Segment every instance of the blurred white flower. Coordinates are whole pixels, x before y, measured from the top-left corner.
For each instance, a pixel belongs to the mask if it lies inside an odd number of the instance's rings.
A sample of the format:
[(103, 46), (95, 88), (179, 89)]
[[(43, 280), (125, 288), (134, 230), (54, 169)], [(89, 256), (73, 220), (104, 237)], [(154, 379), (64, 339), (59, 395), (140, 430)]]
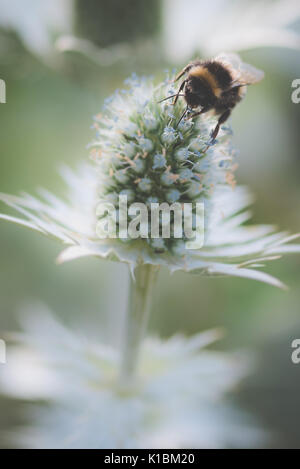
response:
[(81, 54), (86, 58), (99, 65), (102, 67), (109, 67), (119, 62), (129, 60), (135, 52), (130, 44), (123, 42), (117, 43), (105, 48), (103, 47), (99, 47), (89, 40), (75, 36), (71, 34), (63, 34), (58, 37), (53, 45), (56, 51), (60, 53), (73, 52)]
[(39, 0), (27, 0), (23, 3), (18, 0), (0, 0), (0, 27), (10, 30), (15, 30), (18, 34), (26, 47), (32, 52), (45, 59), (47, 54), (53, 52), (53, 35), (71, 30), (73, 0)]
[(300, 4), (298, 0), (248, 0), (244, 1), (238, 0), (212, 0), (208, 2), (204, 0), (164, 0), (163, 17), (163, 36), (167, 57), (175, 63), (187, 62), (195, 53), (199, 52), (204, 56), (214, 56), (222, 50), (229, 51), (239, 51), (269, 46), (276, 47), (300, 48), (300, 34), (289, 26), (298, 21), (300, 16)]
[(9, 363), (0, 373), (0, 391), (11, 398), (34, 401), (30, 406), (30, 427), (22, 428), (12, 435), (14, 444), (32, 448), (204, 448), (249, 447), (260, 444), (265, 435), (250, 422), (247, 416), (235, 409), (226, 394), (233, 390), (245, 373), (245, 362), (233, 355), (205, 350), (205, 347), (220, 337), (220, 331), (213, 330), (188, 338), (177, 336), (167, 340), (147, 339), (142, 346), (137, 378), (126, 388), (118, 380), (119, 356), (114, 349), (91, 343), (90, 339), (72, 331), (61, 325), (45, 310), (39, 309), (36, 313), (22, 317), (23, 332), (17, 336), (18, 345), (9, 347)]
[(27, 0), (23, 3), (18, 0), (0, 0), (0, 27), (9, 31), (14, 30), (26, 48), (32, 53), (38, 56), (40, 60), (45, 61), (49, 67), (57, 64), (57, 53), (70, 52), (74, 51), (83, 55), (101, 66), (111, 66), (118, 62), (130, 59), (136, 51), (127, 42), (121, 42), (110, 46), (106, 48), (101, 48), (94, 44), (90, 40), (83, 38), (74, 36), (74, 20), (76, 13), (76, 2), (73, 0)]
[[(197, 52), (209, 56), (218, 54), (220, 50), (238, 51), (268, 46), (300, 49), (300, 37), (298, 32), (289, 26), (298, 21), (300, 14), (299, 0), (212, 0), (208, 2), (204, 0), (163, 0), (162, 5), (162, 32), (163, 50), (167, 58), (175, 63), (187, 61)], [(74, 35), (73, 21), (75, 5), (74, 0), (27, 0), (23, 3), (16, 0), (0, 0), (0, 26), (17, 32), (26, 47), (32, 52), (50, 64), (56, 52), (74, 51), (84, 55), (101, 66), (110, 66), (117, 62), (130, 59), (138, 51), (125, 42), (101, 49), (86, 38), (79, 38)], [(157, 52), (157, 45), (150, 46), (151, 53)], [(148, 50), (146, 45), (142, 50)]]

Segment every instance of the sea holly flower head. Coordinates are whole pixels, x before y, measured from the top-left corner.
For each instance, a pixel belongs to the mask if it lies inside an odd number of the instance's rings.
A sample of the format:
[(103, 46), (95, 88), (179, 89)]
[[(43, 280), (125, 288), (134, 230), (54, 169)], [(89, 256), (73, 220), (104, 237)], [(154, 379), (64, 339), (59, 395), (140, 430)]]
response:
[[(169, 100), (159, 102), (165, 97), (172, 96), (176, 91), (173, 84), (168, 81), (156, 87), (150, 78), (138, 78), (135, 74), (126, 82), (131, 88), (124, 90), (119, 90), (105, 103), (103, 113), (95, 117), (96, 138), (90, 146), (92, 158), (99, 167), (99, 188), (98, 192), (101, 203), (112, 200), (116, 201), (119, 195), (130, 194), (130, 203), (139, 203), (149, 207), (149, 196), (159, 204), (193, 204), (194, 213), (197, 201), (205, 204), (219, 184), (232, 184), (234, 165), (233, 161), (234, 153), (229, 136), (230, 130), (223, 131), (216, 146), (211, 144), (210, 134), (214, 119), (207, 117), (197, 121), (183, 120), (177, 125), (185, 108), (184, 100), (178, 101), (174, 107)], [(179, 237), (174, 237), (174, 221), (171, 221), (173, 232), (168, 238), (162, 235), (164, 241), (156, 242), (143, 239), (142, 243), (148, 251), (158, 252), (156, 246), (160, 246), (159, 253), (167, 252), (173, 255)], [(149, 218), (148, 232), (130, 242), (133, 246), (141, 243), (143, 237), (151, 238), (151, 222)], [(101, 226), (105, 222), (101, 213)], [(220, 163), (227, 161), (226, 168)], [(181, 239), (186, 239), (184, 232)]]
[[(287, 232), (277, 233), (273, 226), (251, 226), (247, 224), (251, 214), (247, 208), (253, 200), (246, 188), (237, 186), (234, 179), (235, 159), (236, 153), (232, 145), (232, 131), (227, 123), (220, 131), (217, 141), (211, 143), (210, 134), (216, 123), (215, 117), (205, 114), (196, 119), (179, 120), (186, 105), (181, 97), (174, 107), (169, 100), (159, 103), (161, 99), (173, 94), (177, 91), (169, 80), (156, 86), (151, 78), (139, 78), (134, 75), (126, 81), (126, 89), (116, 91), (105, 103), (102, 112), (95, 117), (94, 125), (96, 132), (95, 140), (90, 144), (90, 155), (92, 162), (81, 163), (76, 171), (63, 167), (61, 173), (67, 185), (67, 200), (62, 200), (47, 191), (40, 191), (40, 199), (23, 193), (20, 197), (1, 194), (1, 200), (22, 215), (18, 218), (12, 214), (2, 214), (1, 218), (23, 225), (62, 242), (66, 247), (57, 259), (62, 262), (84, 256), (95, 256), (128, 263), (132, 273), (139, 264), (165, 265), (172, 272), (178, 270), (191, 271), (204, 275), (226, 275), (251, 278), (279, 286), (283, 286), (279, 281), (259, 270), (265, 261), (272, 260), (285, 253), (300, 252), (299, 245), (291, 243), (297, 236), (289, 236)], [(176, 222), (171, 218), (170, 237), (151, 237), (152, 220), (140, 223), (140, 236), (131, 238), (119, 232), (120, 196), (126, 197), (128, 204), (141, 204), (148, 209), (154, 204), (164, 204), (192, 205), (194, 226), (198, 219), (194, 208), (195, 204), (204, 204), (204, 221), (198, 230), (205, 243), (200, 249), (192, 249), (184, 234), (180, 237), (175, 236)], [(99, 238), (99, 224), (106, 216), (108, 223), (117, 222), (116, 236)], [(116, 209), (116, 216), (104, 212), (98, 207), (112, 204)], [(159, 231), (163, 228), (164, 218), (159, 216)]]

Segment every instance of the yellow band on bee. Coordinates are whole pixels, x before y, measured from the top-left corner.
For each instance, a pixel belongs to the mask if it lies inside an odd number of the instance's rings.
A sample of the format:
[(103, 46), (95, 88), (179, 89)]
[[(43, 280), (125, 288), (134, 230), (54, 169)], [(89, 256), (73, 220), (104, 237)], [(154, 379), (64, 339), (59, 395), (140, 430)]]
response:
[(217, 82), (217, 81), (211, 72), (206, 68), (202, 66), (195, 66), (197, 67), (193, 67), (189, 73), (189, 75), (196, 77), (205, 79), (209, 84), (213, 92), (216, 97), (220, 97), (222, 91)]

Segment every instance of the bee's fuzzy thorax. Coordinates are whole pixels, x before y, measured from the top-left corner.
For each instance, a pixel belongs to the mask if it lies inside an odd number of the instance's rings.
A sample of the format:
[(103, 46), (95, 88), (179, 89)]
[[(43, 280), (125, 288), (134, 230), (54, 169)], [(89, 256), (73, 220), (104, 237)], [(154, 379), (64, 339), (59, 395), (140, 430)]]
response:
[(189, 73), (189, 75), (197, 78), (201, 78), (205, 80), (209, 85), (213, 93), (216, 97), (220, 97), (222, 90), (219, 85), (215, 77), (214, 76), (208, 69), (201, 65), (193, 67)]

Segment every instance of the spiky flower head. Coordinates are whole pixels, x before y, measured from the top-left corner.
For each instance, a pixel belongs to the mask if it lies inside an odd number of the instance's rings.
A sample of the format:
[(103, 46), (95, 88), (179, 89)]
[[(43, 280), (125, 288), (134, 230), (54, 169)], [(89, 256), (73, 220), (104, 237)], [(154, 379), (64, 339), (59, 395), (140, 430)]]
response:
[[(252, 226), (245, 224), (252, 215), (247, 209), (253, 199), (245, 187), (235, 187), (233, 172), (235, 165), (233, 160), (234, 152), (231, 146), (231, 132), (228, 125), (222, 126), (217, 142), (210, 142), (210, 132), (216, 123), (214, 118), (206, 114), (197, 119), (183, 121), (180, 125), (176, 125), (184, 108), (184, 102), (179, 100), (174, 107), (169, 101), (159, 104), (159, 100), (176, 91), (168, 80), (158, 86), (154, 85), (151, 79), (139, 79), (134, 76), (128, 81), (129, 89), (117, 91), (106, 103), (102, 114), (96, 118), (97, 137), (90, 147), (93, 164), (80, 164), (76, 172), (63, 166), (62, 174), (67, 186), (67, 200), (62, 200), (45, 190), (40, 191), (41, 199), (24, 193), (19, 197), (0, 193), (0, 199), (7, 205), (20, 213), (21, 217), (0, 213), (0, 218), (25, 226), (59, 241), (67, 246), (58, 257), (59, 263), (84, 256), (95, 256), (128, 263), (132, 272), (140, 264), (164, 265), (172, 272), (178, 270), (191, 271), (204, 275), (226, 275), (256, 279), (281, 287), (281, 282), (258, 269), (266, 261), (275, 259), (282, 254), (300, 252), (300, 245), (289, 243), (298, 236), (290, 236), (285, 232), (277, 233), (274, 226)], [(129, 204), (141, 201), (146, 204), (175, 201), (203, 202), (205, 206), (204, 229), (205, 233), (204, 246), (200, 249), (187, 249), (184, 239), (143, 238), (135, 239), (112, 238), (100, 239), (97, 229), (99, 221), (98, 205), (104, 203), (118, 204), (117, 195), (126, 195)]]
[[(180, 119), (187, 106), (181, 96), (175, 106), (169, 98), (160, 104), (161, 99), (174, 95), (177, 91), (169, 79), (159, 86), (155, 86), (150, 78), (138, 78), (135, 74), (125, 82), (129, 88), (116, 91), (105, 103), (103, 112), (95, 117), (96, 138), (91, 145), (91, 156), (99, 167), (99, 189), (98, 194), (100, 202), (114, 203), (119, 212), (119, 195), (126, 196), (129, 204), (142, 204), (150, 209), (153, 204), (190, 204), (192, 217), (196, 218), (196, 203), (203, 203), (205, 216), (204, 231), (209, 214), (209, 202), (216, 188), (222, 185), (234, 185), (233, 171), (235, 166), (233, 162), (234, 153), (231, 142), (231, 129), (224, 125), (217, 142), (211, 142), (210, 134), (215, 122), (214, 118), (206, 116), (198, 120)], [(174, 237), (174, 219), (171, 223), (171, 237), (152, 238), (151, 233), (151, 220), (149, 215), (145, 236), (141, 235), (138, 239), (130, 239), (126, 238), (126, 242), (137, 245), (146, 244), (156, 253), (170, 252), (178, 254), (186, 238), (184, 231), (180, 239)], [(118, 229), (118, 237), (122, 242), (122, 234)], [(160, 218), (160, 235), (163, 221)], [(195, 218), (192, 227), (195, 228)]]

